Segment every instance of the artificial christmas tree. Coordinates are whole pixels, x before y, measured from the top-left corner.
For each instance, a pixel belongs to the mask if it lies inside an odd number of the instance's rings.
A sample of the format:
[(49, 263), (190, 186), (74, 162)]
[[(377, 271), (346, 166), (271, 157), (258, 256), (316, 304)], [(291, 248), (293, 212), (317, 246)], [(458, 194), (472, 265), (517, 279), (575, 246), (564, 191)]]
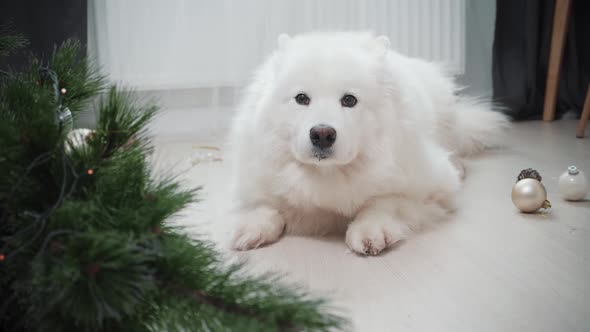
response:
[[(283, 285), (273, 276), (245, 277), (240, 266), (223, 267), (217, 254), (209, 242), (190, 238), (169, 223), (170, 218), (195, 199), (196, 190), (184, 190), (172, 178), (156, 178), (146, 158), (151, 152), (145, 129), (157, 110), (154, 106), (140, 106), (116, 86), (109, 87), (81, 54), (79, 44), (69, 41), (60, 46), (47, 62), (32, 58), (30, 67), (22, 71), (2, 71), (0, 78), (0, 331), (280, 331), (289, 330), (324, 331), (342, 328), (346, 322), (331, 312), (324, 301), (309, 297), (304, 291)], [(98, 96), (97, 127), (78, 145), (67, 139), (72, 123), (81, 112), (87, 111)], [(12, 50), (23, 39), (0, 36), (4, 51)]]

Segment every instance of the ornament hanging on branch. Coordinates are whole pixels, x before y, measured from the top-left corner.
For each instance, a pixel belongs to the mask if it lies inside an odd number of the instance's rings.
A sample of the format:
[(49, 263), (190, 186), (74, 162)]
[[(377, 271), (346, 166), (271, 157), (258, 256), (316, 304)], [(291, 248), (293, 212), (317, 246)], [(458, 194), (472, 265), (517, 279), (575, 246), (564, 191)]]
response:
[(70, 153), (72, 149), (77, 149), (81, 148), (87, 144), (89, 139), (95, 134), (95, 131), (90, 129), (84, 128), (79, 128), (71, 131), (67, 134), (65, 147), (66, 153)]
[(512, 202), (520, 211), (527, 213), (532, 213), (537, 211), (540, 209), (549, 209), (551, 205), (547, 198), (547, 193), (545, 188), (541, 181), (542, 178), (536, 170), (530, 168), (521, 171), (517, 178), (517, 182), (513, 185), (512, 192)]
[(56, 112), (57, 120), (60, 126), (60, 128), (69, 132), (71, 131), (73, 123), (73, 118), (72, 113), (69, 108), (65, 107), (59, 107), (57, 111)]

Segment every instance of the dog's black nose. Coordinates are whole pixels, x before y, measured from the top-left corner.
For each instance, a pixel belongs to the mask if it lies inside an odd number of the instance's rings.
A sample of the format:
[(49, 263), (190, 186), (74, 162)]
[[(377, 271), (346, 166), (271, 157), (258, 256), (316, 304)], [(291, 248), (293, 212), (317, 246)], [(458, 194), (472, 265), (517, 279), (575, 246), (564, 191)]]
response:
[(324, 125), (318, 125), (311, 128), (309, 136), (313, 146), (323, 149), (331, 147), (334, 143), (336, 139), (336, 130), (330, 126)]

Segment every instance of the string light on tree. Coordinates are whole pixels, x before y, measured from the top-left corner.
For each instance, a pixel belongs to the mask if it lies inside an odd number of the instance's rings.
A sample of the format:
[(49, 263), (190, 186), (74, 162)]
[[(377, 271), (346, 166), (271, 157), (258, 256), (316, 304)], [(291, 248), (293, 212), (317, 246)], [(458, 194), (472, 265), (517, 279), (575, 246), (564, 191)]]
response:
[(50, 248), (51, 252), (55, 254), (61, 253), (64, 249), (63, 243), (59, 241), (55, 240), (53, 241), (51, 241)]
[(101, 268), (99, 264), (97, 263), (90, 263), (86, 268), (86, 272), (89, 277), (94, 278), (101, 270)]
[(61, 88), (60, 93), (65, 95), (67, 93), (67, 89), (65, 88)]

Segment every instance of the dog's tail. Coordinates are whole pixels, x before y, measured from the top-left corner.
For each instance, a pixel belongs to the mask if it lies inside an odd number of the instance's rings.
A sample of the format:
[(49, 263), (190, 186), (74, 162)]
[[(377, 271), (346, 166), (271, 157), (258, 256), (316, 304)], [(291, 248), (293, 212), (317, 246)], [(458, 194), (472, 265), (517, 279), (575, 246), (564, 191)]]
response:
[(455, 105), (452, 124), (448, 129), (454, 132), (449, 135), (454, 138), (453, 150), (460, 156), (469, 156), (480, 152), (488, 148), (497, 147), (501, 145), (501, 140), (504, 130), (508, 128), (510, 124), (508, 117), (503, 113), (499, 107), (483, 99), (477, 98), (460, 96)]

